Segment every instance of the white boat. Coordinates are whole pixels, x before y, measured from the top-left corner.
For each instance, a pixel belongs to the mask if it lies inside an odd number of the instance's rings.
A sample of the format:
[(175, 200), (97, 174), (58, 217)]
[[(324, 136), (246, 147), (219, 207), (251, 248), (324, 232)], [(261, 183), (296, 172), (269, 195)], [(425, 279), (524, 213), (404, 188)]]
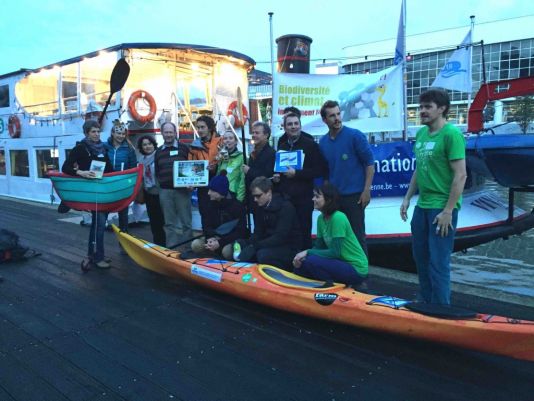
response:
[[(238, 87), (244, 95), (242, 102), (247, 106), (247, 73), (254, 65), (254, 61), (245, 55), (223, 49), (181, 44), (136, 43), (120, 45), (67, 60), (35, 70), (24, 69), (0, 76), (0, 194), (18, 198), (49, 202), (51, 196), (58, 202), (58, 197), (53, 191), (47, 172), (59, 169), (66, 157), (68, 151), (83, 137), (82, 126), (85, 119), (99, 117), (110, 94), (110, 75), (118, 60), (124, 58), (130, 66), (130, 74), (125, 84), (114, 96), (103, 121), (103, 140), (107, 139), (114, 118), (128, 124), (132, 143), (141, 134), (155, 134), (160, 144), (159, 123), (165, 120), (173, 121), (180, 128), (180, 140), (191, 140), (193, 133), (192, 121), (200, 114), (212, 115), (217, 122), (219, 130), (228, 125), (228, 116), (235, 112)], [(459, 218), (456, 249), (460, 250), (501, 237), (521, 232), (534, 225), (532, 215), (506, 204), (488, 192), (475, 186), (472, 179), (473, 184), (465, 194), (463, 208)], [(409, 224), (402, 222), (399, 216), (400, 193), (375, 197), (367, 210), (366, 220), (371, 263), (413, 270), (410, 247), (411, 241)], [(406, 153), (402, 160), (397, 156), (401, 150), (394, 144), (389, 154), (379, 158), (380, 167), (389, 169), (380, 182), (380, 174), (376, 174), (377, 191), (382, 184), (386, 190), (398, 172), (408, 174), (398, 182), (409, 181), (413, 168), (412, 157)], [(200, 228), (200, 218), (195, 210), (193, 218), (194, 228)], [(245, 123), (245, 134), (248, 139), (248, 129)]]
[[(224, 49), (194, 45), (151, 43), (122, 44), (36, 69), (23, 69), (0, 76), (0, 194), (20, 198), (48, 202), (53, 194), (47, 171), (59, 169), (66, 157), (67, 152), (83, 137), (82, 126), (86, 118), (94, 118), (99, 116), (110, 93), (110, 75), (118, 60), (124, 58), (130, 66), (130, 74), (123, 88), (114, 95), (103, 122), (102, 139), (107, 140), (114, 118), (128, 124), (132, 143), (140, 134), (159, 133), (159, 121), (172, 120), (180, 129), (180, 140), (190, 140), (193, 134), (190, 122), (201, 114), (213, 115), (221, 128), (226, 121), (226, 116), (233, 113), (237, 102), (237, 88), (243, 92), (243, 104), (248, 105), (248, 89), (247, 72), (254, 67), (254, 61), (243, 54)], [(158, 134), (158, 142), (163, 142)]]

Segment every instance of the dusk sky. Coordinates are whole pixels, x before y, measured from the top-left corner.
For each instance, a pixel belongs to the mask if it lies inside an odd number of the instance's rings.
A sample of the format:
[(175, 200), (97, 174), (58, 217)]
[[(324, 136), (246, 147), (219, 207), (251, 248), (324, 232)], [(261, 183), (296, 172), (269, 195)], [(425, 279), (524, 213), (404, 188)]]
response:
[[(7, 0), (2, 3), (2, 16), (0, 24), (0, 75), (23, 68), (37, 68), (121, 43), (138, 42), (183, 43), (215, 46), (244, 53), (256, 60), (258, 69), (270, 72), (270, 44), (268, 12), (273, 12), (273, 24), (274, 38), (291, 33), (298, 33), (312, 37), (311, 60), (336, 60), (343, 56), (342, 47), (396, 37), (401, 0), (376, 0), (369, 2), (355, 0), (321, 1), (275, 0), (267, 1), (239, 0), (231, 1), (129, 0)], [(469, 25), (469, 15), (475, 15), (477, 23), (534, 14), (532, 0), (451, 0), (431, 3), (427, 0), (407, 0), (407, 35)]]

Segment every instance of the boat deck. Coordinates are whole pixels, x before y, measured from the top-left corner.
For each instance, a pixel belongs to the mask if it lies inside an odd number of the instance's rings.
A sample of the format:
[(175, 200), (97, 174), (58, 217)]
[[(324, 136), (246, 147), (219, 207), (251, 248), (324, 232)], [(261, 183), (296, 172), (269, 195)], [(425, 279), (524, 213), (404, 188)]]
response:
[[(1, 198), (0, 227), (18, 232), (22, 243), (40, 252), (40, 256), (18, 263), (0, 264), (0, 274), (4, 279), (0, 284), (0, 401), (63, 400), (337, 400), (479, 400), (531, 400), (534, 392), (534, 363), (396, 337), (294, 315), (243, 301), (177, 280), (162, 277), (138, 267), (126, 256), (120, 255), (114, 235), (106, 233), (106, 252), (113, 260), (113, 269), (82, 274), (79, 265), (86, 251), (88, 228), (59, 220), (73, 215), (59, 215), (53, 207)], [(453, 296), (456, 303), (480, 311), (534, 320), (534, 308), (455, 292)], [(372, 275), (370, 285), (373, 290), (411, 299), (415, 296), (416, 284), (390, 277)], [(142, 225), (129, 230), (135, 235), (148, 238), (148, 225)]]

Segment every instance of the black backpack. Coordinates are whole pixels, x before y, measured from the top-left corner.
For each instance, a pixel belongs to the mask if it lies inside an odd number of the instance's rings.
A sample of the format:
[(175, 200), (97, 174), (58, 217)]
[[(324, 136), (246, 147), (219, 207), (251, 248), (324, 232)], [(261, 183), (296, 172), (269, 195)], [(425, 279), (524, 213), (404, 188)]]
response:
[(26, 259), (29, 248), (23, 247), (19, 244), (19, 238), (17, 234), (11, 231), (3, 229), (0, 229), (0, 263), (11, 261), (17, 261)]

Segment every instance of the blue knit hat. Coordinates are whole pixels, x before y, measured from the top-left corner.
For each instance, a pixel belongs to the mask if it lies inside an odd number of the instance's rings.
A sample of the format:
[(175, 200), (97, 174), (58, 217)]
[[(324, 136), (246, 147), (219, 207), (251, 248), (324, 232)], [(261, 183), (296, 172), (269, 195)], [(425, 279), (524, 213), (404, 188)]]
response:
[(216, 176), (212, 178), (210, 182), (208, 187), (209, 189), (218, 193), (225, 197), (228, 195), (229, 189), (229, 181), (225, 174), (227, 174), (226, 170), (221, 170), (221, 172)]

